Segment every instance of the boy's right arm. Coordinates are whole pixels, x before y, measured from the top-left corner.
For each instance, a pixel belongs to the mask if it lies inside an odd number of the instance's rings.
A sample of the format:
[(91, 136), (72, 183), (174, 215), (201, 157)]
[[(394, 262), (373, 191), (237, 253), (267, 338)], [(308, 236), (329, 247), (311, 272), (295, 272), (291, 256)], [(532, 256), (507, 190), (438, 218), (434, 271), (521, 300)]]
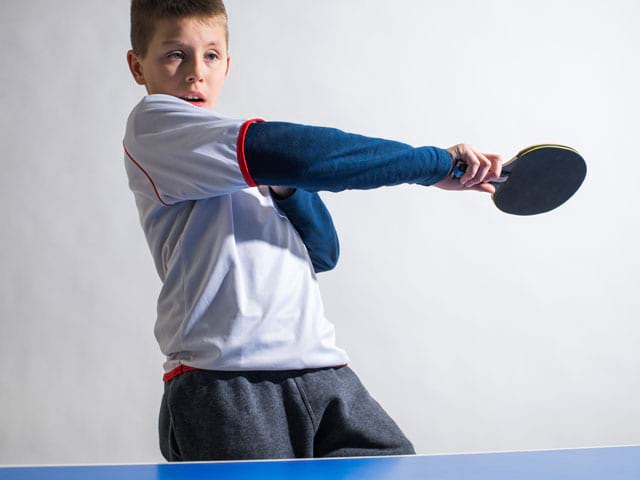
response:
[[(367, 189), (406, 183), (429, 185), (446, 183), (453, 157), (452, 152), (436, 147), (413, 147), (403, 143), (347, 133), (333, 128), (316, 127), (280, 122), (243, 122), (219, 117), (213, 113), (166, 95), (150, 95), (130, 115), (124, 142), (125, 151), (131, 166), (140, 172), (132, 187), (154, 197), (166, 206), (181, 201), (214, 197), (258, 185), (277, 185), (304, 189), (312, 192), (324, 190), (336, 192), (348, 189)], [(465, 161), (473, 164), (474, 158), (465, 156)]]
[[(434, 147), (413, 147), (404, 143), (348, 133), (333, 128), (317, 127), (281, 122), (255, 122), (248, 127), (239, 144), (239, 161), (249, 184), (277, 185), (303, 188), (309, 191), (327, 190), (336, 192), (348, 189), (367, 189), (409, 183), (432, 185), (448, 190), (472, 189), (492, 193), (496, 190), (489, 182), (499, 178), (501, 169), (500, 156), (493, 154), (482, 154), (469, 145), (461, 144), (445, 149)], [(462, 159), (468, 165), (465, 173), (459, 180), (449, 177), (453, 162)]]
[(301, 188), (310, 191), (330, 191), (335, 192), (351, 189), (369, 189), (406, 183), (432, 185), (443, 179), (451, 169), (452, 158), (448, 151), (435, 147), (425, 147), (415, 148), (403, 143), (348, 133), (333, 128), (317, 127), (281, 122), (252, 123), (246, 133), (246, 137), (239, 147), (240, 165), (246, 169), (246, 176), (250, 185), (278, 185)]

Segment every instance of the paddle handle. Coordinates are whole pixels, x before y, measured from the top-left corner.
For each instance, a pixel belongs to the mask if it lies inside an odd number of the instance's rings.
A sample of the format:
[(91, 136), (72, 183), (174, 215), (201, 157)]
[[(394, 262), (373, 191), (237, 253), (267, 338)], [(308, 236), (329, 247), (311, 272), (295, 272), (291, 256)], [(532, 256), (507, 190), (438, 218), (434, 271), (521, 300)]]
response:
[(459, 160), (456, 160), (451, 170), (450, 175), (453, 178), (461, 178), (466, 171), (467, 167), (467, 164), (462, 160), (458, 159)]
[[(464, 160), (459, 159), (455, 161), (455, 162), (451, 170), (450, 175), (453, 178), (461, 178), (466, 171), (468, 166)], [(491, 182), (492, 183), (503, 183), (508, 179), (510, 172), (503, 169), (501, 175), (498, 179)]]

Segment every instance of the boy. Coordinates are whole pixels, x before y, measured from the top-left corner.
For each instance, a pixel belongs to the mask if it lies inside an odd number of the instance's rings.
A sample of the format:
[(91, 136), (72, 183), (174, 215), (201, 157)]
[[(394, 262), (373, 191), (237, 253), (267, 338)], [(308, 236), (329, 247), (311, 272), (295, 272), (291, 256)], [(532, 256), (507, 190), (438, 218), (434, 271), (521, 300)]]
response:
[[(393, 421), (370, 396), (347, 365), (347, 354), (335, 345), (333, 325), (325, 318), (315, 273), (331, 269), (338, 259), (339, 244), (329, 213), (316, 192), (416, 183), (454, 190), (473, 189), (492, 192), (489, 181), (500, 176), (499, 158), (460, 144), (447, 150), (431, 147), (414, 148), (400, 143), (349, 134), (334, 129), (256, 120), (233, 120), (213, 112), (229, 68), (227, 17), (222, 0), (133, 0), (131, 10), (132, 47), (127, 60), (134, 78), (149, 94), (134, 108), (128, 120), (124, 143), (126, 168), (150, 250), (163, 285), (159, 297), (155, 334), (165, 356), (165, 388), (159, 420), (161, 451), (168, 461), (413, 454), (415, 449)], [(454, 158), (469, 164), (461, 181), (448, 177)]]

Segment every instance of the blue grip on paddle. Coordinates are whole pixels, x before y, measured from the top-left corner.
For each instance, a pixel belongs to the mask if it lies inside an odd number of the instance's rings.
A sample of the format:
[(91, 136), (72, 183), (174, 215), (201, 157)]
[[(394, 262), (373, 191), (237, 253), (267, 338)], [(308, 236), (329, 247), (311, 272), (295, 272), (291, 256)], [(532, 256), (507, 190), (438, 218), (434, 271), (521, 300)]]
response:
[(464, 174), (465, 173), (467, 168), (467, 164), (462, 160), (457, 160), (454, 164), (452, 168), (452, 170), (450, 174), (453, 178), (461, 178)]

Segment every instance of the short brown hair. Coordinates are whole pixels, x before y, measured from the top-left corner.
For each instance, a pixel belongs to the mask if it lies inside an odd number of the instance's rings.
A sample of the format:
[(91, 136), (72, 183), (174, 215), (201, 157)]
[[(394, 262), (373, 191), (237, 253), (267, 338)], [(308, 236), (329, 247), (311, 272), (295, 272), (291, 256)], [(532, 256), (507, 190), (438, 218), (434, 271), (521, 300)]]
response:
[(155, 22), (160, 19), (193, 17), (200, 18), (207, 18), (218, 17), (222, 19), (224, 24), (227, 47), (229, 42), (228, 25), (228, 19), (226, 10), (223, 0), (131, 0), (131, 43), (133, 51), (141, 57), (145, 56), (155, 31)]

